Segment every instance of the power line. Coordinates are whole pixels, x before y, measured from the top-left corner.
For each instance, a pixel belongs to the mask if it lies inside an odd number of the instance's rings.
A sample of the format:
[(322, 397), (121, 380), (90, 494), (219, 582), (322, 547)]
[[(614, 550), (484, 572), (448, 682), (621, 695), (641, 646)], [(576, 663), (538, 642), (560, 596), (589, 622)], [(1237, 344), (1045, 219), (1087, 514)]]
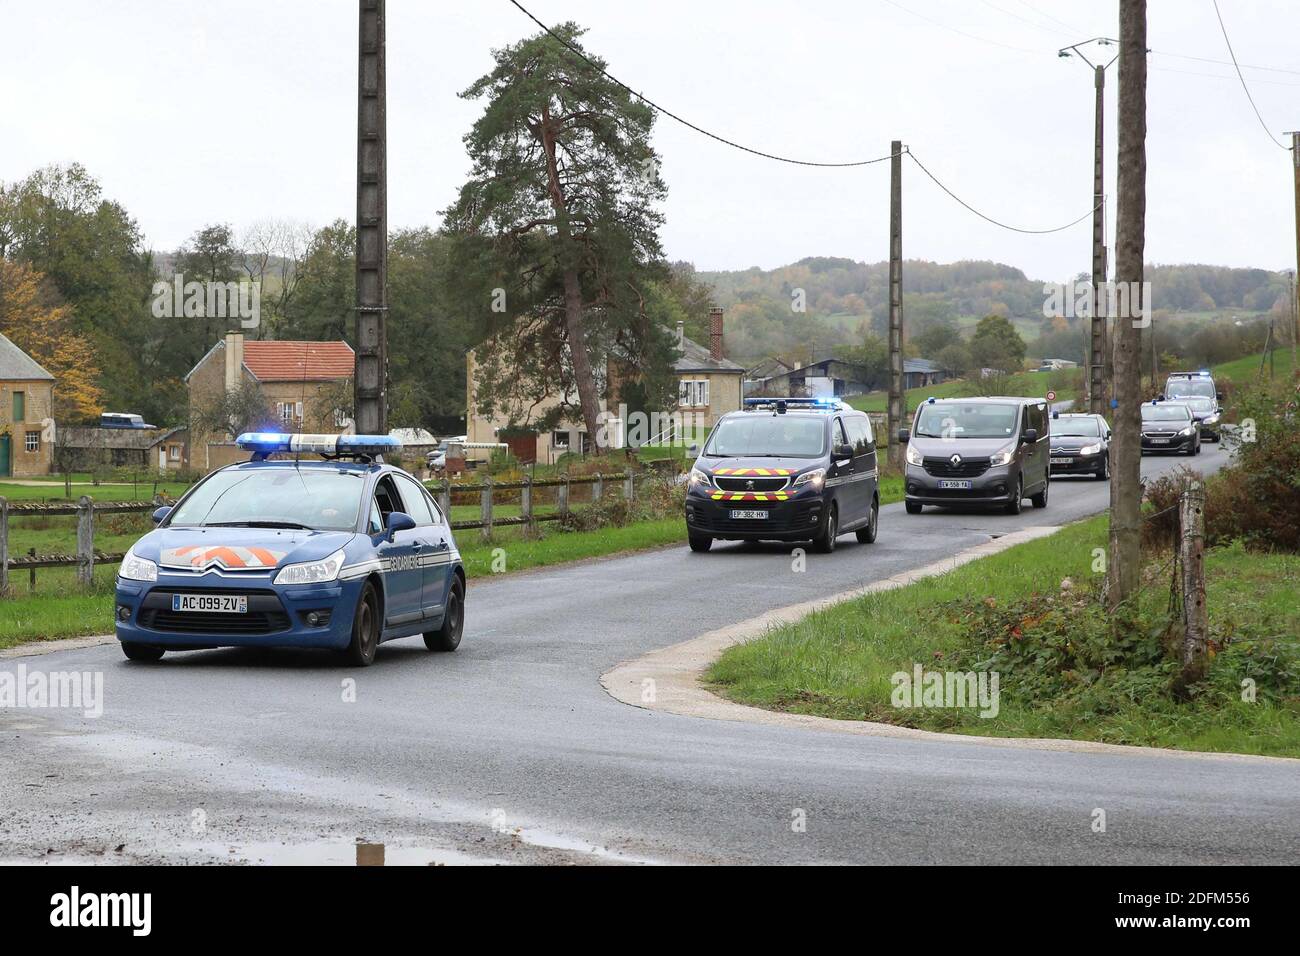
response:
[(1063, 231), (1089, 218), (1102, 204), (1095, 206), (1077, 219), (1057, 227), (1038, 229), (1023, 228), (1005, 223), (987, 215), (966, 202), (943, 183), (913, 154), (909, 148), (905, 147), (904, 151), (921, 170), (943, 191), (962, 206), (978, 217), (992, 224), (1017, 233), (1039, 235)]
[(832, 168), (858, 167), (878, 163), (893, 158), (893, 154), (862, 160), (839, 162), (822, 162), (797, 159), (767, 152), (746, 146), (705, 129), (668, 110), (628, 86), (595, 62), (579, 49), (557, 34), (516, 0), (509, 1), (552, 38), (604, 77), (658, 112), (701, 134), (738, 150), (775, 161), (802, 166)]
[(1272, 141), (1282, 149), (1289, 149), (1274, 136), (1265, 123), (1255, 103), (1239, 67), (1218, 6), (1217, 0), (1213, 0), (1214, 8), (1231, 58), (1242, 86), (1261, 126)]

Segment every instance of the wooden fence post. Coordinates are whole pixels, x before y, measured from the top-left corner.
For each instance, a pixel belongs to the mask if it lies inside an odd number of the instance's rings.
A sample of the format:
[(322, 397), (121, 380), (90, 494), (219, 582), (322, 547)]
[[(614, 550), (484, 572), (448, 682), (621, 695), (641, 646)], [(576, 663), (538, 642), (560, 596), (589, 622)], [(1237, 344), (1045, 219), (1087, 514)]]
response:
[(492, 486), (492, 478), (485, 478), (481, 494), (481, 540), (486, 542), (491, 540), (493, 511)]
[(1184, 686), (1194, 683), (1205, 674), (1208, 628), (1204, 572), (1204, 516), (1205, 494), (1203, 485), (1198, 481), (1191, 481), (1181, 496), (1179, 516), (1180, 536), (1179, 542), (1182, 583), (1184, 637), (1182, 653), (1182, 682)]
[(93, 545), (94, 523), (92, 498), (83, 494), (79, 500), (77, 510), (77, 579), (80, 584), (88, 586), (93, 582), (93, 568), (94, 556)]
[(570, 480), (568, 474), (561, 476), (563, 483), (557, 486), (557, 508), (559, 513), (563, 515), (569, 513), (569, 500)]
[(591, 499), (593, 503), (598, 502), (603, 498), (604, 491), (603, 484), (603, 478), (602, 474), (598, 472), (592, 485), (592, 497)]
[(9, 505), (6, 497), (0, 496), (0, 595), (7, 595), (9, 591)]
[(632, 468), (628, 467), (625, 472), (624, 493), (625, 500), (633, 501), (635, 493), (634, 480), (634, 474)]
[(532, 479), (530, 475), (525, 475), (522, 480), (522, 486), (520, 490), (521, 514), (524, 522), (521, 526), (521, 533), (525, 538), (534, 531), (532, 499)]
[[(29, 568), (29, 593), (34, 593), (36, 589), (36, 569), (34, 566)], [(36, 557), (37, 553), (34, 547), (28, 549), (28, 555), (33, 561)]]

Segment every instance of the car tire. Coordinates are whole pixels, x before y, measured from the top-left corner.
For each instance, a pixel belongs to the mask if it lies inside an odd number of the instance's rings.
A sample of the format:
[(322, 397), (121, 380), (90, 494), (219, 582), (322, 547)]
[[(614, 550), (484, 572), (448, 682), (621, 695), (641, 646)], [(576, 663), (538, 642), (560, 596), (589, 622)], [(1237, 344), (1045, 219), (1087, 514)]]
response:
[(372, 581), (366, 581), (359, 596), (353, 620), (351, 641), (343, 654), (350, 665), (361, 667), (368, 666), (373, 663), (377, 650), (382, 623), (380, 614), (378, 593)]
[(422, 634), (427, 650), (437, 652), (454, 652), (459, 645), (463, 630), (464, 586), (458, 577), (453, 577), (453, 582), (448, 594), (442, 625), (438, 630)]
[(1019, 476), (1017, 480), (1016, 490), (1004, 506), (1006, 513), (1010, 515), (1018, 515), (1022, 512), (1023, 490), (1023, 476)]
[(1035, 495), (1031, 496), (1031, 502), (1034, 508), (1039, 509), (1047, 508), (1050, 483), (1050, 479), (1045, 482), (1042, 492)]
[(704, 553), (709, 551), (713, 542), (713, 537), (689, 535), (688, 540), (691, 551), (699, 553)]
[(816, 552), (826, 554), (833, 553), (839, 532), (838, 511), (837, 505), (832, 502), (823, 528), (813, 541), (813, 547)]
[(877, 537), (879, 507), (877, 498), (873, 496), (868, 524), (863, 528), (855, 532), (858, 542), (866, 544), (874, 543)]
[(1110, 479), (1109, 468), (1109, 459), (1108, 454), (1102, 458), (1103, 460), (1095, 476), (1099, 481), (1106, 481)]
[(165, 650), (158, 646), (133, 642), (121, 641), (120, 645), (123, 653), (128, 660), (135, 662), (156, 662), (164, 656)]
[(905, 510), (907, 514), (917, 515), (922, 513), (923, 509), (923, 505), (919, 502), (905, 501)]

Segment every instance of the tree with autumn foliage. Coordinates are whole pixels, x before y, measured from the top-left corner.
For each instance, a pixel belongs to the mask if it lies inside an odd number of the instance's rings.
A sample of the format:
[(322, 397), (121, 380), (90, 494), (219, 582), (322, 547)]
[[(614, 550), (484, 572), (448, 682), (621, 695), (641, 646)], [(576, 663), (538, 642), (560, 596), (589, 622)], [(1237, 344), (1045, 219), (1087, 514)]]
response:
[(52, 415), (56, 421), (65, 423), (97, 419), (103, 409), (103, 392), (100, 385), (101, 373), (92, 343), (74, 329), (71, 307), (62, 301), (52, 284), (29, 265), (0, 258), (0, 332), (54, 376)]

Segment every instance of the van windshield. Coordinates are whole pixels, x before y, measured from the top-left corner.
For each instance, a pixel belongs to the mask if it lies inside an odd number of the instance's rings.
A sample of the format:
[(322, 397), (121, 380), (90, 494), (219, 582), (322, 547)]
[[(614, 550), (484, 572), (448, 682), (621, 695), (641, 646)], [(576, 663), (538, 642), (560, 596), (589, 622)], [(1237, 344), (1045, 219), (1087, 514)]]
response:
[(914, 434), (921, 437), (969, 439), (992, 439), (1012, 436), (1016, 431), (1018, 406), (1012, 404), (990, 403), (940, 403), (924, 405), (918, 416)]
[(743, 416), (725, 419), (716, 426), (704, 450), (704, 455), (714, 457), (781, 457), (816, 458), (825, 454), (825, 419), (820, 417), (744, 413)]
[(1165, 393), (1167, 398), (1203, 397), (1213, 399), (1216, 395), (1214, 382), (1206, 379), (1174, 379), (1167, 382)]

